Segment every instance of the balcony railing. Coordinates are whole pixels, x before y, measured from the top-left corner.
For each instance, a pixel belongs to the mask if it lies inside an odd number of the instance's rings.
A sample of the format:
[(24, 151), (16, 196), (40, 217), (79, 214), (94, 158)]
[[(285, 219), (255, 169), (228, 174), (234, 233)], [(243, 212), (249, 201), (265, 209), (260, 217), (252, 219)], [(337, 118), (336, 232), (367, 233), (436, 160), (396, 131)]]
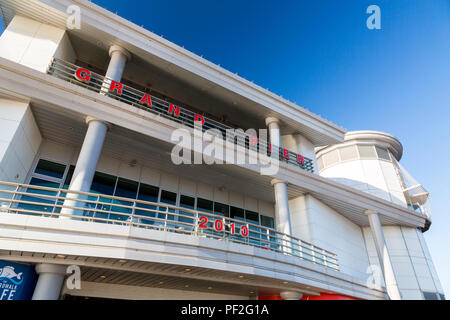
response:
[(338, 261), (336, 255), (299, 239), (279, 232), (273, 229), (239, 219), (234, 219), (206, 212), (165, 204), (93, 193), (78, 192), (62, 189), (5, 182), (0, 182), (0, 214), (21, 214), (39, 216), (51, 218), (63, 218), (96, 223), (102, 223), (131, 226), (167, 232), (171, 232), (215, 239), (223, 241), (234, 242), (261, 248), (266, 250), (278, 252), (303, 259), (339, 271)]
[[(159, 98), (149, 95), (151, 99), (151, 104), (140, 102), (146, 93), (126, 85), (121, 84), (121, 94), (110, 90), (111, 79), (93, 72), (89, 71), (89, 80), (82, 80), (77, 77), (76, 73), (81, 67), (75, 65), (60, 59), (54, 58), (48, 68), (47, 73), (56, 77), (110, 97), (125, 103), (183, 124), (193, 129), (197, 113), (180, 106), (176, 106)], [(227, 135), (227, 130), (236, 129), (222, 123), (201, 115), (205, 121), (201, 128), (204, 131), (211, 129), (219, 130), (223, 138), (235, 144), (243, 147), (249, 149), (249, 145), (254, 138), (244, 132), (235, 131), (235, 136), (231, 137)], [(301, 168), (310, 172), (314, 172), (312, 160), (283, 148), (278, 148), (279, 160)], [(262, 139), (258, 139), (255, 145), (261, 153), (266, 152), (269, 156), (271, 153), (271, 145)], [(174, 112), (174, 108), (179, 108), (179, 112)]]

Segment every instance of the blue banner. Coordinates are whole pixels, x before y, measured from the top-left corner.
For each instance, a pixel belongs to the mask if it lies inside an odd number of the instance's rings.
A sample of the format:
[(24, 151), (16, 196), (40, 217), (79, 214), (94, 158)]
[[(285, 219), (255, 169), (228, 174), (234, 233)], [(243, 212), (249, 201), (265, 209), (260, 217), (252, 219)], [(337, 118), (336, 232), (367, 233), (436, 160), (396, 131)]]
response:
[(37, 280), (37, 275), (33, 266), (0, 260), (0, 300), (27, 300), (31, 299)]

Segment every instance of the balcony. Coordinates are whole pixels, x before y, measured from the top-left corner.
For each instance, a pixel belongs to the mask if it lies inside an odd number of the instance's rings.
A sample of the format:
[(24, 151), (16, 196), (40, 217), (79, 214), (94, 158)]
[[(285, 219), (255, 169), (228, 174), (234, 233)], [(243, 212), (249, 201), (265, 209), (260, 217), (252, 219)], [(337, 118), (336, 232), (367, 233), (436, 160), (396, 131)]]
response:
[[(14, 214), (39, 216), (51, 219), (69, 219), (93, 223), (111, 224), (135, 227), (207, 238), (221, 241), (238, 243), (288, 255), (339, 271), (337, 255), (291, 236), (278, 232), (274, 229), (254, 224), (241, 220), (167, 204), (93, 193), (75, 192), (62, 189), (5, 182), (0, 182), (0, 214)], [(70, 210), (71, 214), (63, 213)]]
[[(201, 130), (205, 131), (211, 129), (218, 130), (226, 140), (231, 142), (238, 146), (248, 149), (258, 150), (270, 156), (272, 152), (272, 146), (264, 140), (251, 136), (244, 132), (240, 131), (235, 131), (233, 136), (227, 135), (227, 130), (233, 130), (237, 129), (203, 115), (164, 100), (123, 84), (115, 83), (110, 79), (83, 68), (62, 60), (54, 58), (48, 68), (47, 73), (61, 79), (75, 84), (122, 102), (190, 127), (194, 128), (196, 121), (202, 122)], [(278, 154), (278, 160), (300, 168), (309, 172), (314, 172), (313, 164), (313, 160), (285, 149), (279, 147)]]

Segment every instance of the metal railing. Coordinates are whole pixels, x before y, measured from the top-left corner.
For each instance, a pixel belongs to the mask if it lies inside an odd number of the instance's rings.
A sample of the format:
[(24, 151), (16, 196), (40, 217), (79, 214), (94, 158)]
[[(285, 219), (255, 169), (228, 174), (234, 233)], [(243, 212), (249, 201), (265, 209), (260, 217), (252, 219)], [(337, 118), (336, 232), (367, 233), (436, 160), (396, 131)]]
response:
[(197, 210), (166, 204), (100, 194), (70, 191), (63, 189), (38, 186), (5, 182), (0, 182), (0, 214), (20, 214), (40, 216), (51, 218), (63, 218), (96, 223), (103, 223), (125, 225), (167, 232), (171, 232), (216, 239), (248, 245), (297, 257), (332, 269), (339, 270), (338, 260), (335, 254), (294, 237), (260, 225), (239, 219), (235, 219)]
[[(113, 92), (109, 90), (112, 79), (106, 77), (90, 71), (89, 81), (80, 80), (75, 76), (76, 72), (80, 67), (60, 59), (53, 58), (48, 68), (47, 73), (56, 77), (83, 87), (128, 104), (188, 126), (194, 128), (196, 113), (188, 109), (172, 104), (157, 97), (150, 95), (152, 104), (151, 106), (140, 101), (146, 93), (126, 85), (122, 84), (122, 93)], [(233, 136), (227, 135), (227, 130), (237, 129), (202, 115), (205, 120), (201, 130), (205, 131), (211, 129), (215, 129), (219, 131), (224, 139), (248, 149), (256, 148), (261, 153), (271, 154), (271, 148), (270, 144), (263, 140), (258, 139), (256, 146), (249, 146), (253, 138), (244, 132), (235, 131)], [(288, 150), (278, 148), (279, 160), (301, 168), (310, 172), (314, 172), (312, 160)], [(175, 107), (179, 107), (179, 113), (177, 116), (170, 108), (171, 104)]]

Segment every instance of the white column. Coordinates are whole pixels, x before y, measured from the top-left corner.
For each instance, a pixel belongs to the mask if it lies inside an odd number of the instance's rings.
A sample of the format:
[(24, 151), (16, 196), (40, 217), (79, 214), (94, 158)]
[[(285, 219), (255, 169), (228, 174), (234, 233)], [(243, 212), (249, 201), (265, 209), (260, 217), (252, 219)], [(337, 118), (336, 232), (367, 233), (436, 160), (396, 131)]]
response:
[(38, 264), (35, 269), (39, 276), (32, 298), (32, 300), (58, 300), (62, 287), (66, 271), (66, 267), (61, 265), (49, 264)]
[(370, 210), (366, 210), (366, 215), (368, 216), (369, 222), (371, 229), (380, 264), (383, 274), (385, 281), (386, 288), (388, 295), (391, 300), (401, 300), (401, 295), (399, 291), (391, 261), (386, 244), (382, 227), (378, 213), (374, 211)]
[[(86, 119), (88, 125), (88, 129), (80, 152), (69, 188), (69, 191), (74, 191), (89, 192), (101, 152), (108, 127), (108, 123), (88, 116)], [(106, 76), (115, 81), (120, 82), (126, 63), (131, 57), (130, 53), (119, 46), (114, 45), (110, 48), (109, 53), (111, 57)], [(85, 203), (81, 202), (87, 197), (81, 195), (68, 193), (67, 197), (75, 200), (66, 200), (64, 203), (65, 206), (76, 207), (83, 207)], [(83, 211), (67, 208), (63, 208), (60, 214), (67, 215), (78, 216), (83, 215)], [(102, 93), (107, 92), (110, 80), (105, 80)], [(67, 216), (61, 216), (61, 218), (67, 218)]]
[(289, 201), (287, 191), (287, 186), (285, 182), (281, 180), (277, 179), (272, 179), (271, 183), (274, 187), (275, 197), (276, 225), (277, 231), (290, 235), (292, 235), (290, 216), (289, 207)]
[(127, 61), (131, 59), (131, 56), (129, 52), (121, 47), (116, 45), (110, 46), (109, 53), (110, 57), (111, 57), (105, 77), (109, 79), (104, 80), (102, 87), (101, 93), (107, 93), (111, 84), (111, 79), (117, 82), (121, 81), (124, 69)]
[[(93, 179), (101, 152), (108, 127), (108, 124), (92, 117), (87, 117), (86, 121), (88, 125), (88, 129), (77, 161), (69, 188), (69, 191), (89, 192)], [(64, 203), (65, 206), (76, 207), (83, 207), (85, 203), (75, 201), (77, 200), (81, 201), (87, 198), (85, 196), (73, 193), (68, 193), (67, 197), (75, 200), (66, 200)], [(60, 214), (67, 215), (83, 216), (83, 210), (76, 210), (69, 208), (63, 208)], [(69, 218), (66, 216), (61, 216), (61, 218)]]
[(283, 291), (279, 293), (281, 294), (280, 295), (283, 300), (300, 300), (303, 296), (303, 294), (298, 292), (290, 291)]
[(115, 81), (119, 82), (121, 81), (123, 72), (127, 61), (130, 60), (131, 56), (129, 52), (121, 47), (116, 45), (110, 46), (109, 53), (110, 57), (111, 57), (106, 74), (106, 76)]
[(280, 132), (279, 121), (277, 118), (271, 117), (267, 117), (265, 120), (266, 126), (268, 127), (269, 131), (270, 142), (272, 145), (272, 147), (277, 146), (277, 147), (281, 147), (281, 137)]

